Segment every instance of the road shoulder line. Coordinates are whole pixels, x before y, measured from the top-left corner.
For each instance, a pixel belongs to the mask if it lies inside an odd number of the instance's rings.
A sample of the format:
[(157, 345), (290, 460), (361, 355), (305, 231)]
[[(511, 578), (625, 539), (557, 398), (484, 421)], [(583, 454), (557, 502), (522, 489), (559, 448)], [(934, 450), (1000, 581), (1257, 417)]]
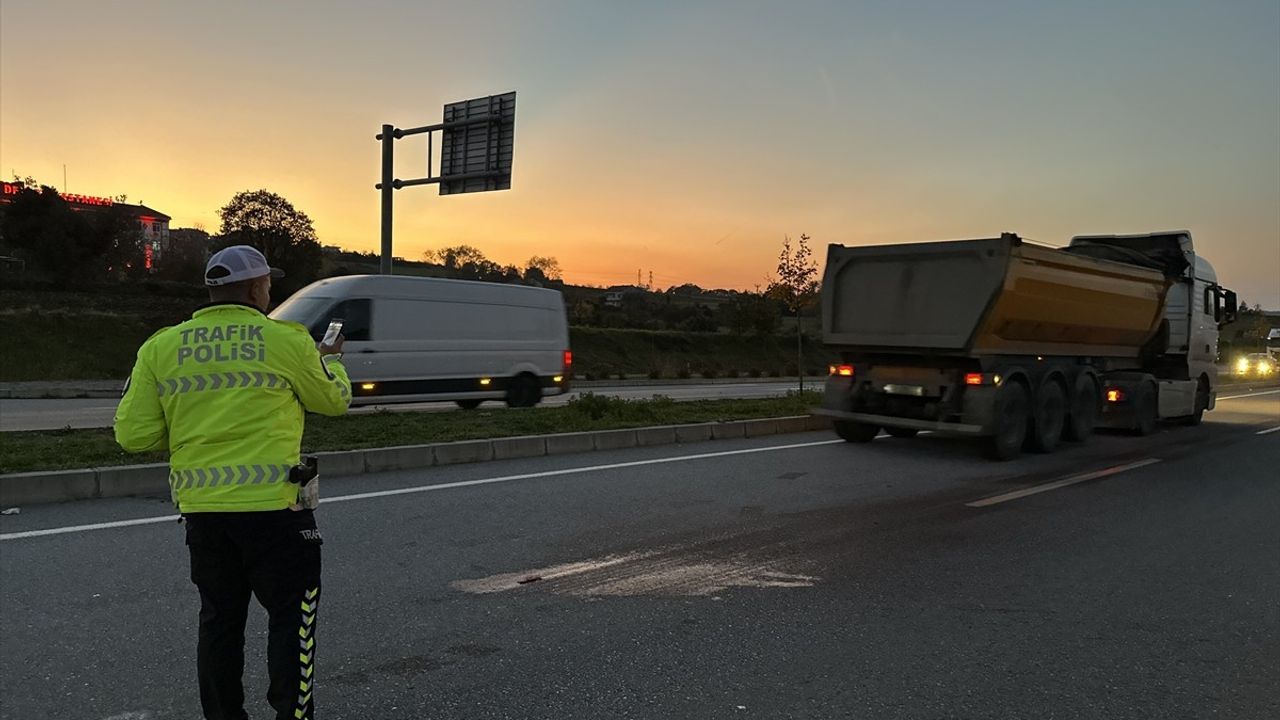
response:
[[(321, 498), (321, 506), (345, 502), (444, 490), (474, 486), (588, 473), (637, 467), (752, 454), (843, 444), (843, 440), (836, 439), (713, 452), (672, 456), (625, 462), (567, 468), (461, 481), (423, 485)], [(0, 541), (12, 540), (160, 523), (178, 520), (178, 515), (161, 516), (0, 534)]]
[(982, 508), (1042, 493), (1152, 465), (1162, 461), (1158, 458), (1147, 458), (1145, 459), (1092, 472), (1070, 476), (1051, 482), (1033, 486), (966, 503), (967, 507)]

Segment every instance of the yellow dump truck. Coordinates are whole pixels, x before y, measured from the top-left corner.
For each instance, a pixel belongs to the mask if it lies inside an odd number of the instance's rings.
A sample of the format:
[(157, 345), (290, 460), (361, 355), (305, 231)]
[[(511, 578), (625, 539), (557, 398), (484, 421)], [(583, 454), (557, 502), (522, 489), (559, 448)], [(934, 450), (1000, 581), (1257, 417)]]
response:
[(924, 430), (980, 437), (990, 457), (1008, 460), (1025, 450), (1052, 452), (1061, 440), (1084, 441), (1100, 423), (1148, 434), (1165, 418), (1195, 424), (1215, 404), (1218, 327), (1236, 314), (1236, 295), (1220, 286), (1211, 265), (1195, 253), (1189, 232), (1175, 231), (1144, 235), (1075, 237), (1065, 249), (1040, 246), (1008, 233), (989, 239), (855, 247), (829, 246), (822, 296), (824, 341), (842, 360), (831, 367), (820, 414), (832, 417), (837, 434), (849, 442), (869, 442), (883, 432), (906, 439)]

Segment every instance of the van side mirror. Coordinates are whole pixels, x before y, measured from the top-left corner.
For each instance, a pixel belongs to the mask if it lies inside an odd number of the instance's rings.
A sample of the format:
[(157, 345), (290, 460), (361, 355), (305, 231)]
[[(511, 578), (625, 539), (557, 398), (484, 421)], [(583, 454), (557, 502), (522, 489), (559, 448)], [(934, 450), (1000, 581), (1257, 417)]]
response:
[(1225, 299), (1226, 303), (1225, 314), (1225, 323), (1233, 322), (1237, 319), (1238, 313), (1238, 301), (1237, 296), (1233, 291), (1225, 290)]

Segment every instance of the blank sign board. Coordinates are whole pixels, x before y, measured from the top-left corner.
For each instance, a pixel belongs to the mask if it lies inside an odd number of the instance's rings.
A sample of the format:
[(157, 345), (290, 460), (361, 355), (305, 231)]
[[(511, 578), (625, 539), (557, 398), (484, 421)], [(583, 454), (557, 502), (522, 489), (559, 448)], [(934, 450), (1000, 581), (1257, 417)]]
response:
[(479, 98), (444, 105), (442, 140), (440, 190), (441, 195), (510, 189), (513, 152), (515, 106), (516, 92)]

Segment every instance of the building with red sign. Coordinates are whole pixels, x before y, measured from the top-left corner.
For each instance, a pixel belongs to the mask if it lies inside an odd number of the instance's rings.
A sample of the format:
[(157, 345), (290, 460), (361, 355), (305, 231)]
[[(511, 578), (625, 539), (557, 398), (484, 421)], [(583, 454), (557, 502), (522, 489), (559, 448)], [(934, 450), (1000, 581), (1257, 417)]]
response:
[[(93, 196), (58, 192), (59, 196), (65, 201), (72, 210), (79, 212), (97, 212), (108, 208), (125, 210), (137, 221), (142, 237), (144, 259), (147, 269), (152, 269), (169, 246), (169, 228), (170, 216), (144, 205), (119, 202), (107, 197)], [(22, 182), (2, 182), (0, 186), (0, 213), (4, 206), (12, 202), (14, 197), (26, 188)]]

